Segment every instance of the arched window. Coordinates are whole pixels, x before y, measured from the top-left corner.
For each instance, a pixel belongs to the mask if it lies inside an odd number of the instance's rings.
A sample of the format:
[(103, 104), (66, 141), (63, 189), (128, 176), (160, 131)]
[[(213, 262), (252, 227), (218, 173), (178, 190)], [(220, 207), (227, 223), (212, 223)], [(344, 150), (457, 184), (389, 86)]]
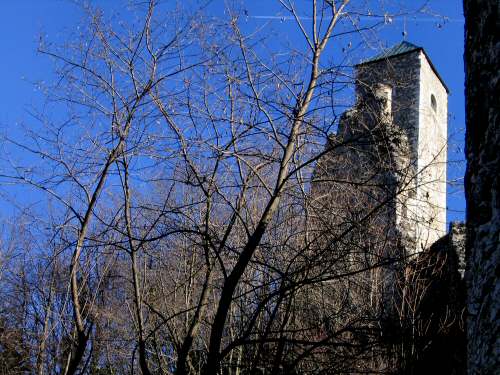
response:
[(437, 110), (437, 104), (435, 96), (432, 93), (431, 96), (431, 106), (435, 113)]

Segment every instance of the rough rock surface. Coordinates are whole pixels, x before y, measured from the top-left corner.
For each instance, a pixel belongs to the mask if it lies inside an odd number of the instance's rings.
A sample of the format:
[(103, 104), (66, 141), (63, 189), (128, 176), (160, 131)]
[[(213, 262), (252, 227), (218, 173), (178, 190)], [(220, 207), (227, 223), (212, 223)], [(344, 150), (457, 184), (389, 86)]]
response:
[(498, 374), (500, 367), (500, 285), (498, 281), (500, 276), (500, 101), (500, 3), (496, 0), (464, 0), (464, 13), (466, 18), (465, 35), (466, 97), (467, 126), (466, 143), (467, 168), (466, 177), (467, 223), (468, 228), (467, 243), (467, 267), (466, 274), (468, 294), (468, 370), (470, 374)]

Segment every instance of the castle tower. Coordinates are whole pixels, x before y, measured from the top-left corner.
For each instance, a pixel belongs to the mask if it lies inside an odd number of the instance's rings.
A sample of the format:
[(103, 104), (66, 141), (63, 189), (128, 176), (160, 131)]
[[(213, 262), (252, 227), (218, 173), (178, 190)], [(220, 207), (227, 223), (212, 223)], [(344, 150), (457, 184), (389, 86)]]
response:
[(368, 95), (385, 98), (386, 110), (390, 112), (393, 124), (404, 130), (409, 144), (410, 179), (406, 191), (406, 200), (396, 208), (396, 225), (400, 226), (399, 230), (412, 239), (414, 249), (408, 249), (409, 253), (417, 252), (428, 247), (446, 233), (446, 172), (447, 150), (447, 104), (448, 89), (423, 48), (404, 41), (376, 56), (356, 66), (356, 92), (359, 103)]

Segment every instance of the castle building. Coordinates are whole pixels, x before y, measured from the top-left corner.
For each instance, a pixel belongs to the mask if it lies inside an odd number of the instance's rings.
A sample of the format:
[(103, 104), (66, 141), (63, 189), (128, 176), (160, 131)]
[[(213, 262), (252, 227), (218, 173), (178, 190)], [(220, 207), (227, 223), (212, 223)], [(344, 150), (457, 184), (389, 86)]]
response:
[(363, 283), (362, 289), (369, 290), (375, 311), (387, 310), (392, 304), (387, 302), (395, 293), (396, 268), (402, 266), (398, 261), (427, 249), (446, 234), (446, 172), (447, 150), (447, 100), (448, 90), (423, 49), (404, 41), (382, 53), (355, 66), (356, 103), (341, 116), (337, 132), (329, 137), (324, 155), (317, 163), (312, 191), (318, 210), (318, 223), (337, 245), (334, 254), (344, 254), (350, 269), (369, 269), (371, 274)]
[[(463, 367), (464, 337), (461, 320), (464, 301), (463, 284), (465, 226), (454, 222), (446, 234), (446, 186), (448, 89), (423, 48), (404, 41), (355, 66), (356, 103), (341, 116), (336, 133), (330, 135), (324, 152), (316, 165), (311, 193), (321, 240), (317, 242), (329, 250), (334, 263), (332, 273), (353, 274), (345, 285), (339, 281), (330, 290), (345, 291), (360, 317), (370, 317), (381, 337), (380, 352), (366, 359), (367, 369), (383, 372), (392, 366), (402, 371), (409, 365), (418, 373), (428, 373), (428, 367), (438, 357), (442, 363), (442, 373), (460, 373)], [(441, 324), (448, 319), (453, 320), (445, 330)], [(451, 339), (454, 345), (443, 345)], [(414, 320), (418, 310), (420, 320)], [(407, 364), (403, 358), (413, 358)]]
[(356, 66), (356, 90), (359, 101), (367, 92), (381, 86), (393, 124), (404, 130), (409, 144), (409, 159), (412, 167), (409, 173), (411, 188), (403, 207), (397, 208), (396, 223), (406, 223), (407, 227), (405, 231), (410, 231), (414, 241), (414, 249), (407, 249), (417, 252), (428, 247), (446, 234), (446, 186), (448, 89), (423, 48), (414, 45), (408, 42), (403, 41), (382, 53)]
[[(389, 202), (391, 194), (394, 198), (393, 209), (386, 212), (386, 218), (400, 235), (405, 238), (405, 247), (410, 255), (428, 248), (446, 233), (446, 185), (448, 89), (423, 48), (404, 41), (381, 53), (355, 66), (356, 88), (356, 103), (353, 108), (345, 113), (340, 122), (338, 131), (332, 143), (341, 143), (356, 139), (358, 146), (349, 146), (351, 162), (355, 159), (352, 169), (356, 175), (366, 175), (366, 167), (367, 139), (371, 139), (371, 159), (375, 153), (379, 159), (371, 161), (371, 167), (392, 163), (384, 166), (383, 178), (379, 176), (378, 181), (386, 186), (384, 195)], [(365, 149), (365, 157), (360, 157), (356, 149)], [(382, 143), (385, 148), (385, 153), (379, 150)], [(363, 143), (358, 141), (364, 137)]]

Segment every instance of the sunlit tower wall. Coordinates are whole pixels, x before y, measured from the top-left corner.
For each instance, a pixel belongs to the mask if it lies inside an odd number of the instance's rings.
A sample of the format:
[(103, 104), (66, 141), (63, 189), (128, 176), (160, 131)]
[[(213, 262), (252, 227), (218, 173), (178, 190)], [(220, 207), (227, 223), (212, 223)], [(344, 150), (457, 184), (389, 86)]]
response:
[(448, 89), (423, 48), (419, 47), (407, 42), (403, 42), (356, 66), (356, 92), (359, 101), (368, 91), (373, 92), (383, 86), (389, 99), (393, 123), (405, 130), (410, 147), (409, 153), (408, 186), (404, 186), (404, 192), (398, 199), (395, 222), (400, 232), (410, 239), (408, 253), (414, 253), (427, 248), (446, 233), (446, 186)]

